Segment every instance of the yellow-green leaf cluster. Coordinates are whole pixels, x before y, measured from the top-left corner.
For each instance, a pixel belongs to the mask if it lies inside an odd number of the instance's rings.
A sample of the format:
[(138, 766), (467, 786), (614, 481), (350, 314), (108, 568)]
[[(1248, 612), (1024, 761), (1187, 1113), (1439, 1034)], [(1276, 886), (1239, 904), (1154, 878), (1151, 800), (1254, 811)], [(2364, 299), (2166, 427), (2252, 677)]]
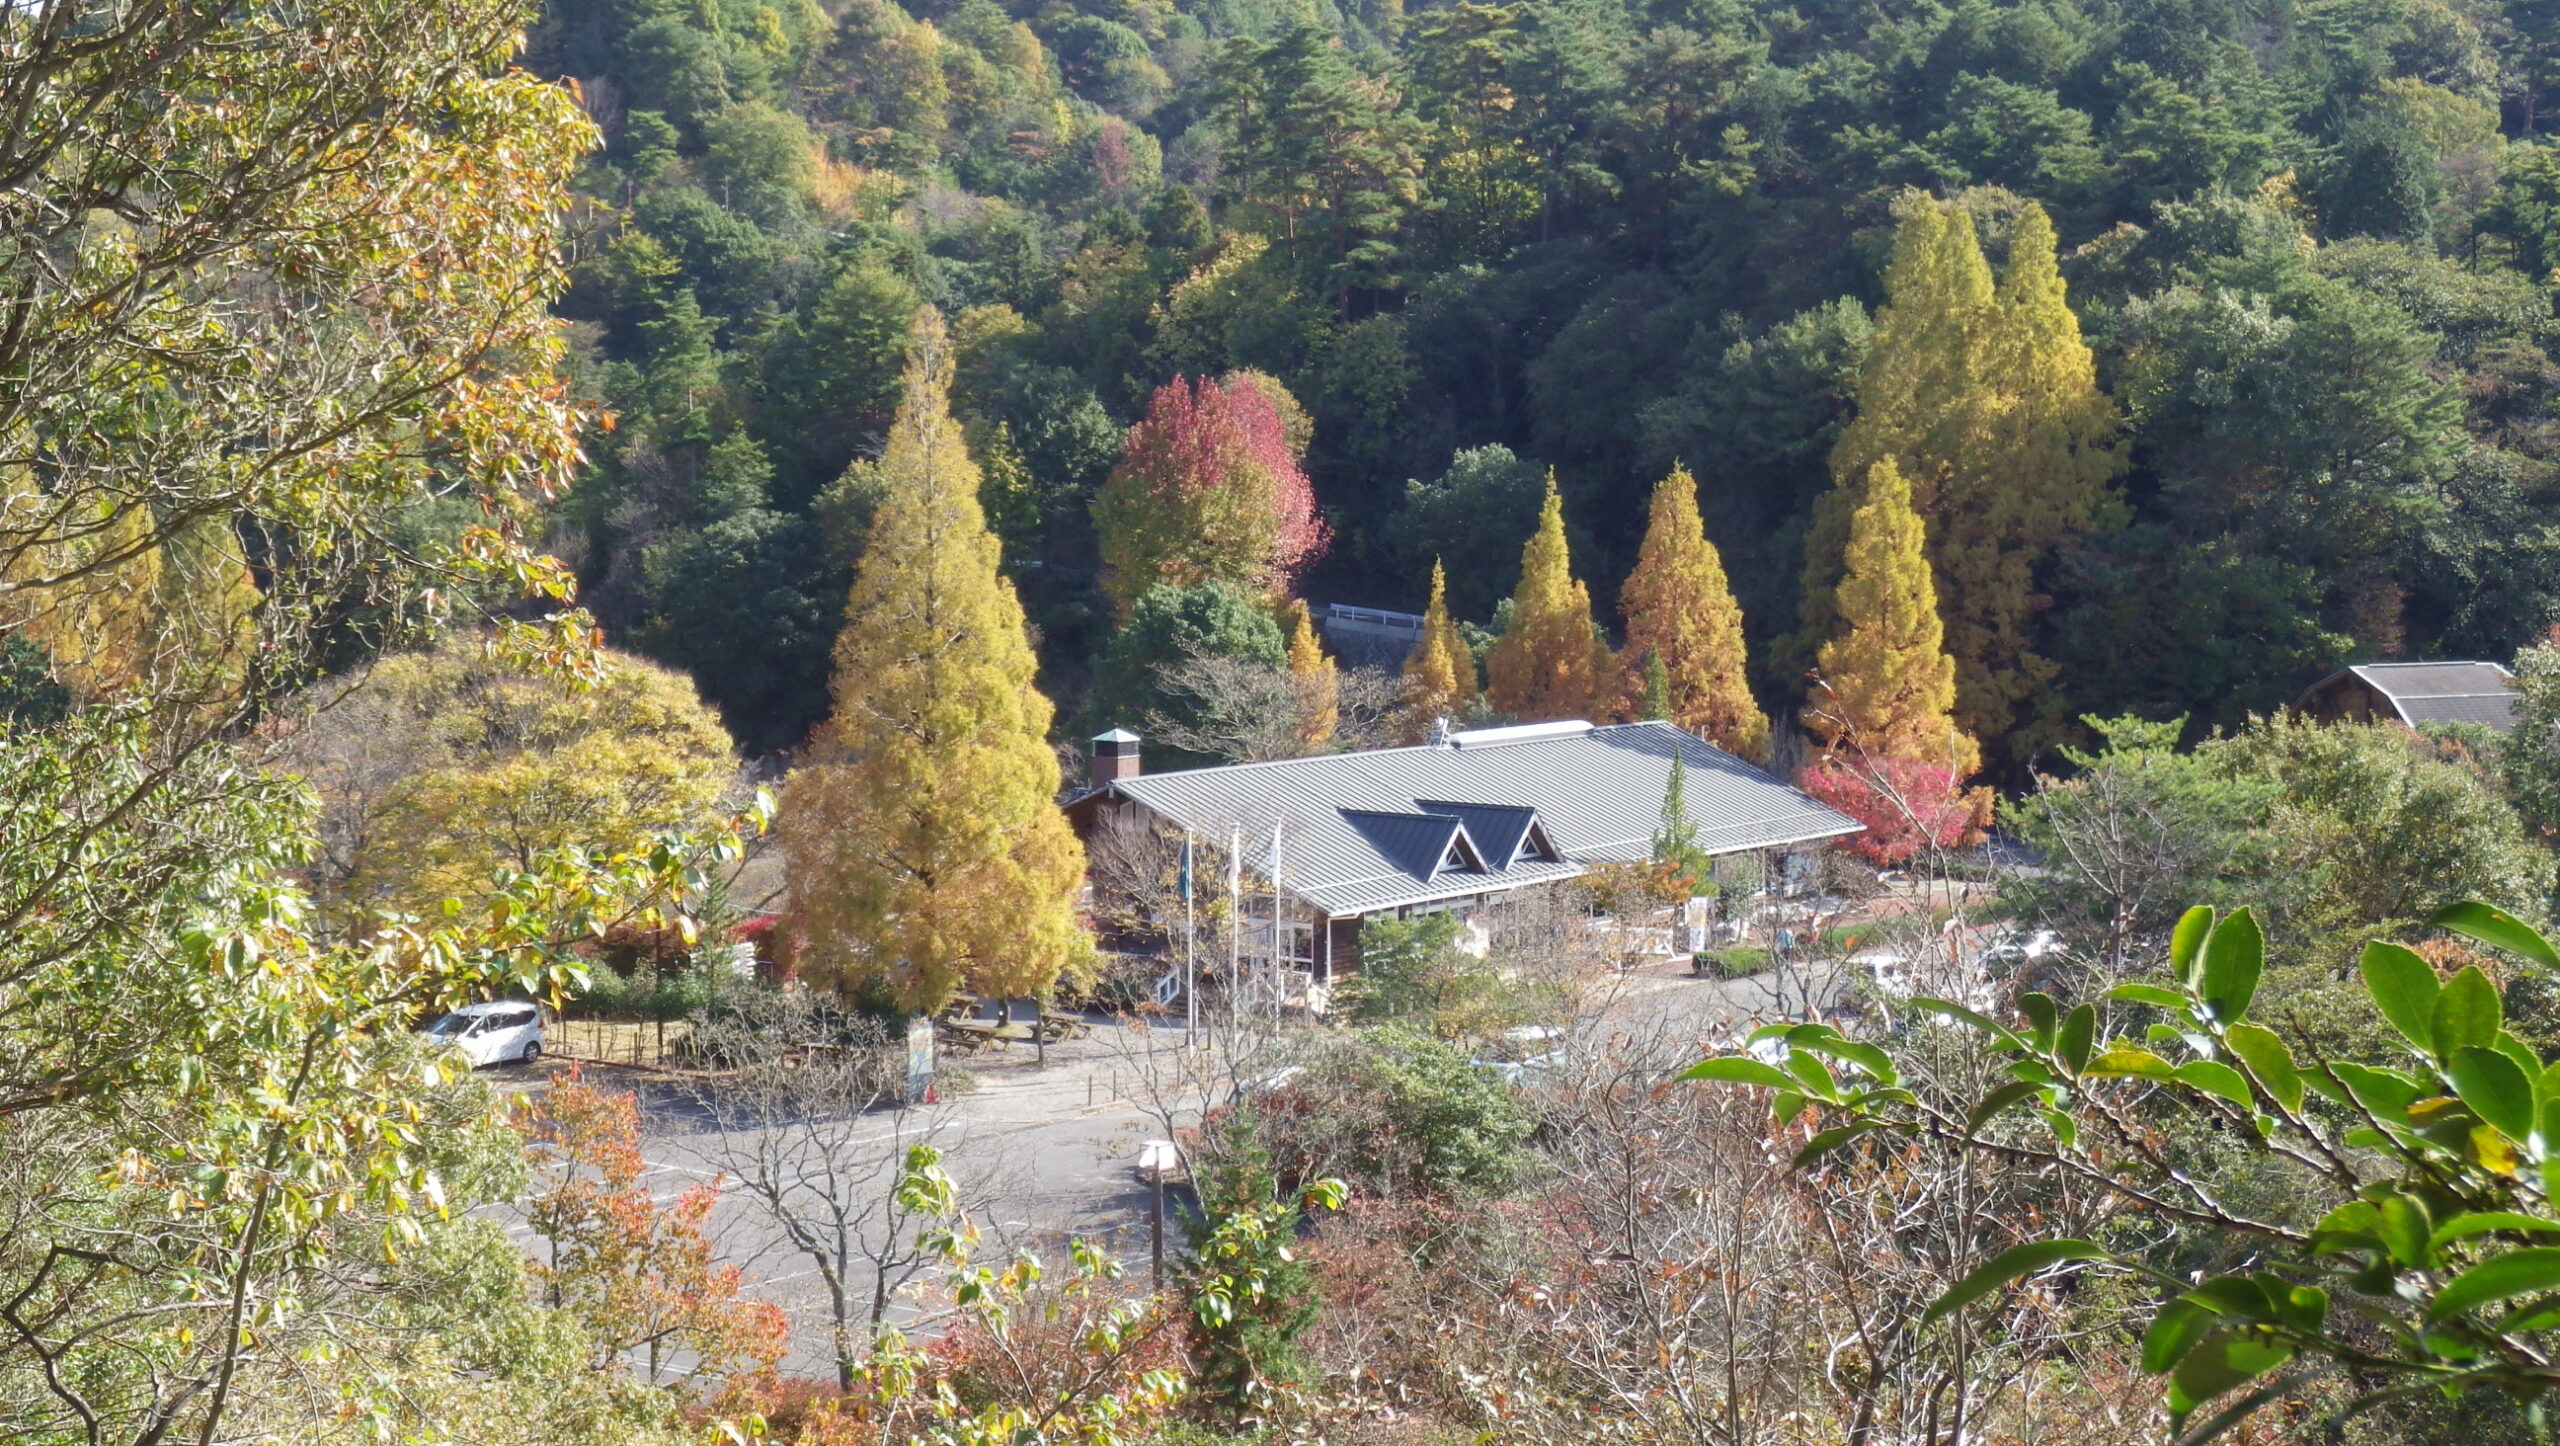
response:
[(385, 658), (352, 690), (324, 689), (290, 722), (285, 761), (311, 783), (323, 802), (324, 874), (355, 917), (432, 913), (445, 898), (477, 899), (498, 869), (529, 870), (546, 854), (573, 846), (601, 856), (628, 850), (662, 830), (700, 826), (710, 819), (737, 769), (728, 736), (687, 677), (631, 656), (608, 653), (602, 679), (586, 688), (507, 667), (473, 642), (457, 640), (435, 652)]

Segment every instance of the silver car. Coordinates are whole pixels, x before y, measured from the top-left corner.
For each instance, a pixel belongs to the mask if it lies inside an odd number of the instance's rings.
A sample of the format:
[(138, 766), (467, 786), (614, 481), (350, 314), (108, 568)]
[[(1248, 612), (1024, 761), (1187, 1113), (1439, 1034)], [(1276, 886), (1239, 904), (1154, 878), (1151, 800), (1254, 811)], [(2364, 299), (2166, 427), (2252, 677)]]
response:
[(474, 1068), (500, 1063), (534, 1063), (543, 1052), (544, 1034), (540, 1008), (532, 1003), (503, 1001), (471, 1005), (442, 1017), (420, 1032), (431, 1042), (457, 1048)]

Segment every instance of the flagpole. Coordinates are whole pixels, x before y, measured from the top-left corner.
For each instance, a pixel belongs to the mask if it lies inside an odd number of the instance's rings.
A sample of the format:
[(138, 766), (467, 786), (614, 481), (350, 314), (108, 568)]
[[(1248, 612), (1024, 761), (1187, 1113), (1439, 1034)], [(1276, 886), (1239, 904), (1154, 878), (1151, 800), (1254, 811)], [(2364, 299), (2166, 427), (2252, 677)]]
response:
[(1274, 823), (1271, 858), (1271, 880), (1273, 895), (1270, 968), (1273, 1012), (1276, 1019), (1281, 1010), (1284, 964), (1281, 881), (1282, 859), (1282, 833), (1280, 823)]
[(1231, 828), (1229, 859), (1230, 926), (1229, 1008), (1232, 1035), (1239, 1019), (1241, 922), (1242, 897), (1241, 826)]
[(1191, 832), (1187, 829), (1184, 834), (1181, 875), (1183, 901), (1185, 906), (1186, 966), (1184, 993), (1186, 1008), (1186, 1045), (1192, 1048), (1200, 1048), (1197, 986), (1198, 982), (1194, 896), (1194, 840)]

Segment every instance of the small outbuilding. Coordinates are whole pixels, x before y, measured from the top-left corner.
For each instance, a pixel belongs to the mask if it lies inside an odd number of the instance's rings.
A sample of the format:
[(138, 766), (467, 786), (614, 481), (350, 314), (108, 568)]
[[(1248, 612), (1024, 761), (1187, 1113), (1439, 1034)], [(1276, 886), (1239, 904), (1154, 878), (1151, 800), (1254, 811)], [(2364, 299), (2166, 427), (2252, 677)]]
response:
[(2295, 703), (2296, 712), (2321, 721), (2395, 721), (2414, 728), (2427, 724), (2464, 723), (2485, 724), (2503, 731), (2514, 727), (2517, 699), (2515, 677), (2497, 663), (2476, 661), (2369, 663), (2348, 667), (2311, 686)]

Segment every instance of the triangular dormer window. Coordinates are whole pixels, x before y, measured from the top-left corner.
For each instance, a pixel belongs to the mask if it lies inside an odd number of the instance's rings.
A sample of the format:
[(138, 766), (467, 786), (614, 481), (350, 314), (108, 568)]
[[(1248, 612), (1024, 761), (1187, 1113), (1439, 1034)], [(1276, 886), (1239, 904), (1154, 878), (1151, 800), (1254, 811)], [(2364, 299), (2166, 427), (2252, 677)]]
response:
[(1513, 861), (1532, 860), (1556, 862), (1561, 860), (1561, 855), (1548, 836), (1542, 822), (1533, 819), (1524, 834)]
[(1487, 871), (1484, 862), (1477, 853), (1470, 837), (1462, 825), (1453, 829), (1447, 846), (1435, 872), (1459, 871), (1480, 873)]

